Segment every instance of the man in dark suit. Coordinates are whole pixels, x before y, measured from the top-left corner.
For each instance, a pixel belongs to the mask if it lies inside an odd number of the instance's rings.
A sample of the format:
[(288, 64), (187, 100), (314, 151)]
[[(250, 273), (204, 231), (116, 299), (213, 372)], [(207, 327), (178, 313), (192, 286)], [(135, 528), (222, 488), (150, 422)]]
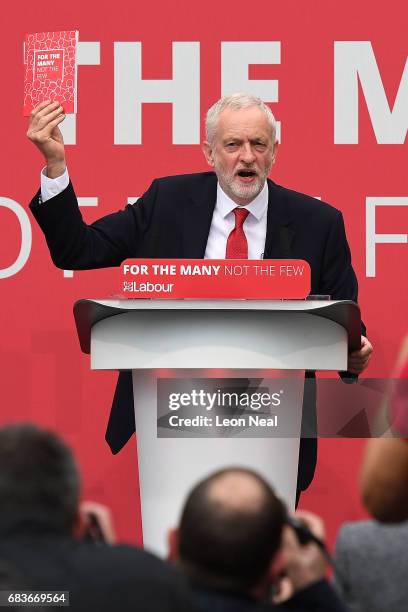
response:
[(58, 591), (69, 592), (69, 608), (76, 612), (102, 611), (181, 612), (193, 612), (195, 608), (189, 588), (182, 576), (162, 561), (145, 551), (124, 545), (116, 546), (86, 538), (86, 525), (79, 509), (80, 479), (71, 451), (54, 434), (29, 425), (16, 425), (0, 429), (0, 534), (1, 582), (2, 588), (43, 592)]
[[(276, 126), (271, 110), (259, 99), (243, 93), (221, 99), (209, 109), (206, 119), (206, 140), (203, 146), (205, 157), (214, 172), (183, 175), (156, 179), (138, 202), (123, 211), (106, 216), (89, 226), (83, 222), (74, 191), (66, 169), (63, 139), (58, 125), (64, 118), (63, 109), (56, 103), (43, 102), (33, 111), (27, 135), (38, 147), (45, 157), (46, 165), (41, 178), (41, 190), (32, 200), (31, 209), (46, 237), (53, 261), (57, 266), (67, 269), (86, 269), (119, 265), (124, 259), (134, 257), (193, 258), (297, 258), (307, 260), (312, 268), (311, 293), (328, 294), (334, 299), (357, 299), (357, 282), (352, 266), (341, 213), (332, 207), (313, 198), (284, 188), (267, 179), (277, 154)], [(113, 451), (119, 450), (134, 430), (130, 377), (122, 374), (115, 397), (107, 437)], [(307, 458), (300, 461), (298, 489), (303, 491), (312, 480), (316, 459), (316, 441), (310, 438), (301, 442), (301, 455), (306, 452)], [(348, 371), (358, 375), (367, 365), (373, 347), (363, 335), (361, 349), (349, 355)]]
[[(253, 471), (239, 468), (229, 468), (215, 473), (197, 484), (189, 494), (183, 508), (178, 528), (169, 532), (169, 557), (187, 576), (194, 591), (197, 603), (202, 612), (266, 612), (290, 610), (294, 612), (320, 611), (345, 612), (345, 608), (336, 594), (325, 579), (326, 563), (323, 553), (315, 543), (300, 544), (292, 528), (285, 524), (287, 520), (286, 510), (266, 481)], [(273, 605), (271, 597), (272, 593), (281, 600), (287, 600), (279, 605)], [(311, 516), (307, 515), (312, 532)], [(281, 583), (285, 584), (285, 589), (278, 589)], [(317, 517), (313, 517), (315, 526)]]

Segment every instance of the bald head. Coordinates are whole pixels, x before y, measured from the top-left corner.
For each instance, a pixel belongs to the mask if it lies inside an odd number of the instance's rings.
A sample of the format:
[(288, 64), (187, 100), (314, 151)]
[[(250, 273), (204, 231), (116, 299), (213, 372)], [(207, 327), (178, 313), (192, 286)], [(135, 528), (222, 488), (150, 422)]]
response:
[(223, 511), (227, 513), (256, 513), (261, 509), (266, 497), (265, 484), (260, 478), (253, 473), (246, 470), (238, 469), (231, 469), (216, 474), (209, 479), (207, 492), (208, 502), (211, 506), (218, 507), (219, 511)]
[(189, 495), (182, 514), (179, 531), (179, 557), (188, 572), (212, 585), (245, 591), (257, 585), (258, 581), (262, 580), (279, 547), (285, 515), (284, 507), (265, 480), (250, 470), (234, 468), (217, 472), (198, 484)]

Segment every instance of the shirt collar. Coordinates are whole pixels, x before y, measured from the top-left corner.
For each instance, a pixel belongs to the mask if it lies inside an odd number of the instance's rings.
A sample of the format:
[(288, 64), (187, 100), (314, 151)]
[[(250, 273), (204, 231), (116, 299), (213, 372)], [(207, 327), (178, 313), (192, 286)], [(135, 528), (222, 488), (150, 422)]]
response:
[[(268, 185), (266, 180), (264, 186), (264, 187), (254, 200), (253, 200), (248, 205), (241, 207), (247, 209), (259, 222), (266, 212), (268, 204)], [(219, 210), (222, 217), (224, 218), (234, 210), (238, 206), (223, 190), (218, 181), (217, 188), (217, 198), (216, 205)]]

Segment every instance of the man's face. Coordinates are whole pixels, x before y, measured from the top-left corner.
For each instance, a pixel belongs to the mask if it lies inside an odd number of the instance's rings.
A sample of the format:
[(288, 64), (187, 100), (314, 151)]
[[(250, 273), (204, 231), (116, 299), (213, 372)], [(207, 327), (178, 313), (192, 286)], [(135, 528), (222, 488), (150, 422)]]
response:
[(219, 115), (214, 138), (212, 143), (205, 142), (203, 147), (205, 156), (209, 165), (213, 167), (217, 175), (220, 185), (226, 194), (238, 205), (245, 205), (249, 203), (259, 194), (263, 187), (276, 157), (278, 143), (273, 143), (270, 125), (264, 112), (259, 107), (254, 106), (238, 110), (226, 109)]

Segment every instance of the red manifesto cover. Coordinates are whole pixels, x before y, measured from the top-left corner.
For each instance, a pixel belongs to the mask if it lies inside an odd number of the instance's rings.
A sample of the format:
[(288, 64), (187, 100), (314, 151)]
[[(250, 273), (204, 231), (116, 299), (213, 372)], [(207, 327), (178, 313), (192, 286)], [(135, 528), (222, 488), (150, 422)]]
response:
[(76, 113), (77, 66), (76, 57), (77, 53), (78, 31), (69, 31), (47, 32), (26, 34), (24, 49), (25, 72), (24, 87), (24, 108), (23, 112), (25, 116), (29, 115), (32, 109), (44, 100), (59, 101), (66, 113)]

